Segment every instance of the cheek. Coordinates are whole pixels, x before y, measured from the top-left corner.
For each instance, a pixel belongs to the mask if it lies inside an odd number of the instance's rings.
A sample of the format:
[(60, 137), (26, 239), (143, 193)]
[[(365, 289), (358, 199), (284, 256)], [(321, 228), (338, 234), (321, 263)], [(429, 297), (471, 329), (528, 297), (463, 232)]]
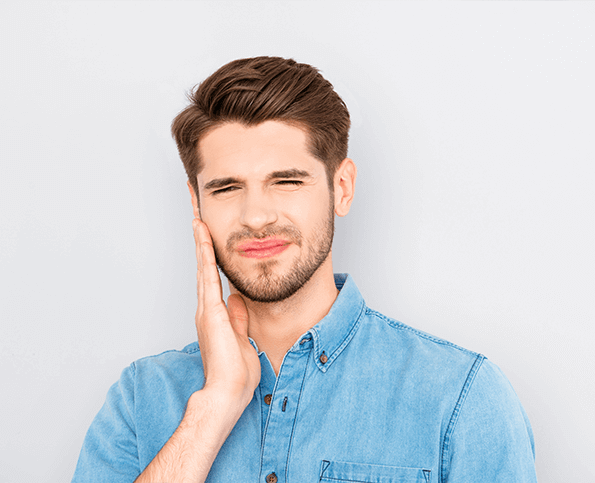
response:
[(293, 223), (300, 227), (301, 230), (308, 231), (318, 229), (320, 222), (327, 219), (329, 215), (333, 201), (330, 197), (328, 192), (322, 193), (313, 193), (303, 197), (299, 201), (295, 200), (289, 207), (287, 212)]
[(214, 244), (219, 248), (223, 248), (225, 245), (227, 236), (231, 231), (228, 220), (220, 210), (212, 210), (207, 207), (203, 207), (201, 211), (201, 219), (208, 227)]
[(226, 225), (234, 218), (235, 211), (237, 211), (233, 203), (229, 202), (223, 202), (206, 198), (201, 199), (201, 211), (202, 219), (210, 228), (212, 224), (214, 228)]

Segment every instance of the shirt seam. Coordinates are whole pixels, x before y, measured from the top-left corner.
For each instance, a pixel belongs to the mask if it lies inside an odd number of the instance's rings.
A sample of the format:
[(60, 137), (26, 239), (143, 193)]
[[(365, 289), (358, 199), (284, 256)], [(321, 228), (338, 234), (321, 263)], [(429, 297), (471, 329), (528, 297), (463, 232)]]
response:
[(461, 410), (477, 374), (483, 363), (486, 358), (478, 353), (464, 383), (455, 406), (445, 433), (443, 442), (441, 446), (441, 451), (442, 455), (440, 461), (440, 482), (444, 481), (446, 472), (445, 468), (449, 465), (447, 461), (450, 449), (451, 437), (456, 427)]
[(462, 352), (475, 356), (484, 356), (448, 341), (424, 332), (418, 330), (403, 323), (388, 317), (372, 309), (367, 308), (367, 314), (378, 317), (386, 322), (395, 329), (407, 331), (427, 340), (456, 349)]
[[(136, 426), (137, 417), (136, 408), (137, 379), (136, 376), (136, 363), (132, 362), (130, 365), (131, 371), (131, 376), (133, 379), (133, 396), (134, 394), (133, 403), (133, 410), (132, 412), (133, 416), (134, 432), (136, 443), (137, 458), (138, 468), (138, 473), (141, 473), (140, 463), (141, 459), (139, 444), (138, 439), (138, 434)], [(126, 403), (126, 399), (123, 398), (127, 408), (129, 415), (131, 413), (130, 409)]]
[[(131, 417), (133, 417), (133, 422), (137, 421), (136, 420), (136, 395), (137, 391), (136, 384), (136, 363), (132, 362), (130, 365), (131, 369), (131, 374), (133, 381), (133, 404), (132, 411), (124, 397), (125, 406), (128, 412)], [(136, 432), (137, 434), (136, 428), (136, 424), (134, 424), (134, 431), (136, 436)]]
[[(147, 360), (148, 360), (172, 353), (175, 353), (183, 355), (189, 355), (201, 352), (199, 347), (197, 344), (196, 348), (187, 349), (185, 348), (180, 350), (176, 349), (172, 349), (166, 350), (158, 354), (149, 355), (138, 359), (133, 362), (133, 364)], [(191, 345), (193, 344), (188, 344)]]

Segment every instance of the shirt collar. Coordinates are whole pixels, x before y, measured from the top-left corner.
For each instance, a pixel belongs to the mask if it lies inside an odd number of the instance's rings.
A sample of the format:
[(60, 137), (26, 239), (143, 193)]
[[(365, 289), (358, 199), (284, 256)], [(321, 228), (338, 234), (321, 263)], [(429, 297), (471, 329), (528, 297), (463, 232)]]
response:
[(313, 341), (314, 360), (317, 366), (322, 372), (326, 372), (354, 336), (361, 320), (365, 307), (363, 298), (351, 276), (347, 274), (334, 274), (335, 284), (340, 292), (327, 315), (305, 335), (300, 338), (296, 344), (296, 348), (309, 334)]

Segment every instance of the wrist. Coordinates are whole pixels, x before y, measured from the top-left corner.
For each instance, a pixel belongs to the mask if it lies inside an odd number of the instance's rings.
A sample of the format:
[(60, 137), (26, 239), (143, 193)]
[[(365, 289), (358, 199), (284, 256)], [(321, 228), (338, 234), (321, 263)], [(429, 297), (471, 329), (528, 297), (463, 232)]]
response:
[(194, 420), (202, 420), (204, 415), (208, 414), (210, 423), (221, 427), (231, 430), (244, 411), (249, 402), (228, 391), (222, 391), (215, 387), (206, 387), (192, 394), (188, 401), (186, 411), (184, 418), (190, 423)]
[(227, 381), (213, 381), (207, 380), (202, 388), (199, 392), (206, 398), (226, 410), (240, 409), (241, 413), (246, 408), (254, 396), (255, 387), (250, 387), (244, 383), (235, 383)]

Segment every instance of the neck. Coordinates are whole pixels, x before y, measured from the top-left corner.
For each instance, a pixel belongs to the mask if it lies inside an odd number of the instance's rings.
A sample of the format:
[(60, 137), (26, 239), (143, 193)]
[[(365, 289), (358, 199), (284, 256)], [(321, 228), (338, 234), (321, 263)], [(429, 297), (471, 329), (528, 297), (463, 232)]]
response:
[[(318, 269), (311, 279), (289, 298), (277, 303), (265, 303), (255, 302), (243, 297), (249, 313), (249, 325), (248, 334), (256, 343), (259, 349), (265, 352), (277, 375), (283, 359), (286, 353), (302, 334), (306, 332), (315, 325), (328, 313), (338, 294), (334, 281), (331, 257), (330, 253), (328, 257)], [(233, 293), (237, 293), (234, 287), (230, 283), (230, 288)]]

